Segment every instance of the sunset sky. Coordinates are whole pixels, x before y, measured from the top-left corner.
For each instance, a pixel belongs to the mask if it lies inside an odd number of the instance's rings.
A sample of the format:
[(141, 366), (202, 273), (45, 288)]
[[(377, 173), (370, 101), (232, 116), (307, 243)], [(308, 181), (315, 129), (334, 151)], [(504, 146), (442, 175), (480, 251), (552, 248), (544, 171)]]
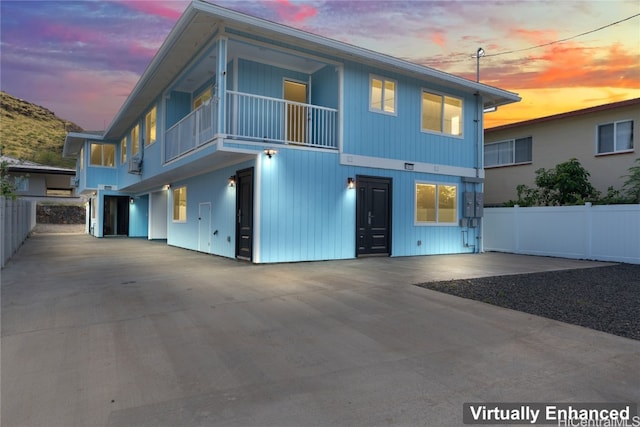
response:
[[(521, 94), (523, 101), (485, 116), (485, 126), (489, 127), (627, 99), (640, 97), (640, 0), (473, 1), (275, 0), (215, 1), (218, 5), (425, 65), (473, 80), (476, 72), (475, 51), (482, 46), (487, 53), (481, 60), (481, 82)], [(0, 1), (1, 31), (0, 35), (1, 61), (0, 88), (10, 94), (50, 109), (60, 117), (74, 122), (88, 130), (101, 130), (107, 127), (159, 47), (187, 5), (187, 1)], [(592, 31), (624, 19), (618, 24)], [(551, 42), (573, 38), (560, 44)]]

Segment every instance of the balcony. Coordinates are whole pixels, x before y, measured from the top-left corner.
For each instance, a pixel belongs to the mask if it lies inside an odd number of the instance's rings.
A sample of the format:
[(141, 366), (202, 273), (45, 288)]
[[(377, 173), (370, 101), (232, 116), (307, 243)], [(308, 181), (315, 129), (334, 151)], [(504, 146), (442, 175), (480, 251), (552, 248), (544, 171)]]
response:
[(300, 103), (274, 98), (232, 91), (227, 91), (225, 101), (225, 117), (224, 128), (218, 132), (218, 104), (214, 99), (203, 105), (186, 116), (167, 131), (165, 137), (165, 163), (182, 156), (211, 141), (217, 133), (227, 138), (267, 143), (288, 144), (310, 147), (330, 149), (338, 149), (338, 110), (320, 106)]

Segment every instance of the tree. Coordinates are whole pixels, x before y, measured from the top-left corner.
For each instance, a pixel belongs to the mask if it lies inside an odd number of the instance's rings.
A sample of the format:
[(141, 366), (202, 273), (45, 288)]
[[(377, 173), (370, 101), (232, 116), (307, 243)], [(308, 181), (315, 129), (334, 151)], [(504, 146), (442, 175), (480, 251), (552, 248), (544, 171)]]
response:
[(531, 188), (525, 185), (517, 185), (518, 198), (516, 202), (510, 201), (508, 205), (517, 204), (521, 206), (531, 206), (570, 205), (581, 204), (587, 201), (596, 201), (599, 194), (589, 181), (590, 174), (580, 163), (577, 159), (573, 158), (568, 161), (559, 164), (548, 170), (541, 168), (535, 171), (536, 176), (535, 181), (537, 188)]
[(640, 203), (640, 158), (638, 158), (634, 161), (639, 165), (628, 168), (629, 174), (623, 176), (628, 178), (624, 183), (622, 188), (626, 195), (632, 203)]
[(2, 161), (0, 164), (0, 196), (9, 198), (13, 199), (17, 198), (15, 185), (13, 179), (9, 175), (8, 170), (9, 166), (7, 161)]

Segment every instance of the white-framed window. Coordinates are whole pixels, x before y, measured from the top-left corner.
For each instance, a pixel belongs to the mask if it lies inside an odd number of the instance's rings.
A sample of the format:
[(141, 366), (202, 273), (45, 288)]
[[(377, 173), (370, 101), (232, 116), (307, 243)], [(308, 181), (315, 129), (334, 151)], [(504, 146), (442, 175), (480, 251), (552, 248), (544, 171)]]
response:
[(449, 135), (460, 137), (463, 135), (463, 100), (459, 98), (432, 92), (422, 89), (421, 125), (422, 131), (439, 133)]
[(186, 222), (187, 218), (186, 214), (187, 212), (187, 190), (186, 185), (182, 187), (178, 187), (173, 190), (173, 222)]
[(14, 180), (15, 191), (20, 192), (27, 192), (29, 189), (29, 177), (27, 176), (15, 176), (13, 180)]
[(193, 103), (193, 110), (195, 110), (201, 106), (203, 104), (212, 98), (212, 92), (211, 88), (208, 88), (205, 90), (200, 94), (196, 97), (194, 98)]
[(634, 147), (633, 136), (633, 120), (626, 120), (616, 122), (598, 125), (596, 139), (596, 154), (606, 154), (622, 152), (628, 152), (633, 151)]
[(509, 140), (489, 143), (484, 145), (484, 166), (489, 168), (493, 167), (509, 165), (528, 164), (532, 162), (532, 136), (519, 138)]
[(422, 182), (416, 182), (415, 187), (415, 225), (435, 225), (440, 224), (449, 225), (456, 224), (458, 220), (458, 187), (454, 184), (441, 184)]
[(395, 115), (396, 113), (396, 102), (397, 98), (396, 93), (397, 93), (396, 89), (397, 85), (396, 81), (377, 76), (371, 75), (370, 78), (370, 111)]
[(90, 143), (90, 165), (94, 166), (115, 167), (115, 145), (111, 144)]
[(157, 111), (155, 105), (147, 114), (145, 118), (145, 146), (152, 144), (156, 141), (157, 129)]
[(133, 127), (130, 133), (131, 141), (131, 148), (132, 154), (131, 152), (132, 157), (136, 156), (139, 152), (140, 148), (139, 133), (139, 124), (137, 124), (137, 125)]
[(122, 138), (120, 146), (121, 150), (121, 164), (125, 164), (127, 160), (127, 136), (126, 136)]

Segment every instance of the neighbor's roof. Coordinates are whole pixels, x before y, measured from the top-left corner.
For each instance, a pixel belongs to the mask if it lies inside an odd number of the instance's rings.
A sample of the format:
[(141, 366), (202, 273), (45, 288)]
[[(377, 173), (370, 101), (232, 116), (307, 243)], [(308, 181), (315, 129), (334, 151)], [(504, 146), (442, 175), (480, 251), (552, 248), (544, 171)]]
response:
[(585, 115), (600, 112), (636, 105), (640, 103), (640, 98), (632, 99), (606, 104), (568, 112), (542, 117), (514, 123), (502, 125), (485, 129), (485, 133), (499, 131), (542, 123), (557, 120)]
[(0, 158), (0, 162), (6, 162), (9, 166), (8, 168), (10, 172), (33, 173), (47, 173), (52, 174), (75, 175), (75, 169), (62, 168), (53, 166), (44, 165), (29, 161), (21, 160), (3, 155)]
[(125, 133), (135, 120), (145, 112), (162, 91), (166, 89), (191, 59), (203, 49), (215, 34), (227, 28), (233, 28), (275, 41), (344, 59), (375, 66), (469, 93), (480, 93), (484, 100), (484, 108), (517, 102), (521, 99), (517, 94), (487, 85), (475, 82), (427, 67), (290, 27), (220, 7), (203, 1), (193, 1), (187, 8), (166, 39), (104, 134), (105, 139), (118, 138)]

